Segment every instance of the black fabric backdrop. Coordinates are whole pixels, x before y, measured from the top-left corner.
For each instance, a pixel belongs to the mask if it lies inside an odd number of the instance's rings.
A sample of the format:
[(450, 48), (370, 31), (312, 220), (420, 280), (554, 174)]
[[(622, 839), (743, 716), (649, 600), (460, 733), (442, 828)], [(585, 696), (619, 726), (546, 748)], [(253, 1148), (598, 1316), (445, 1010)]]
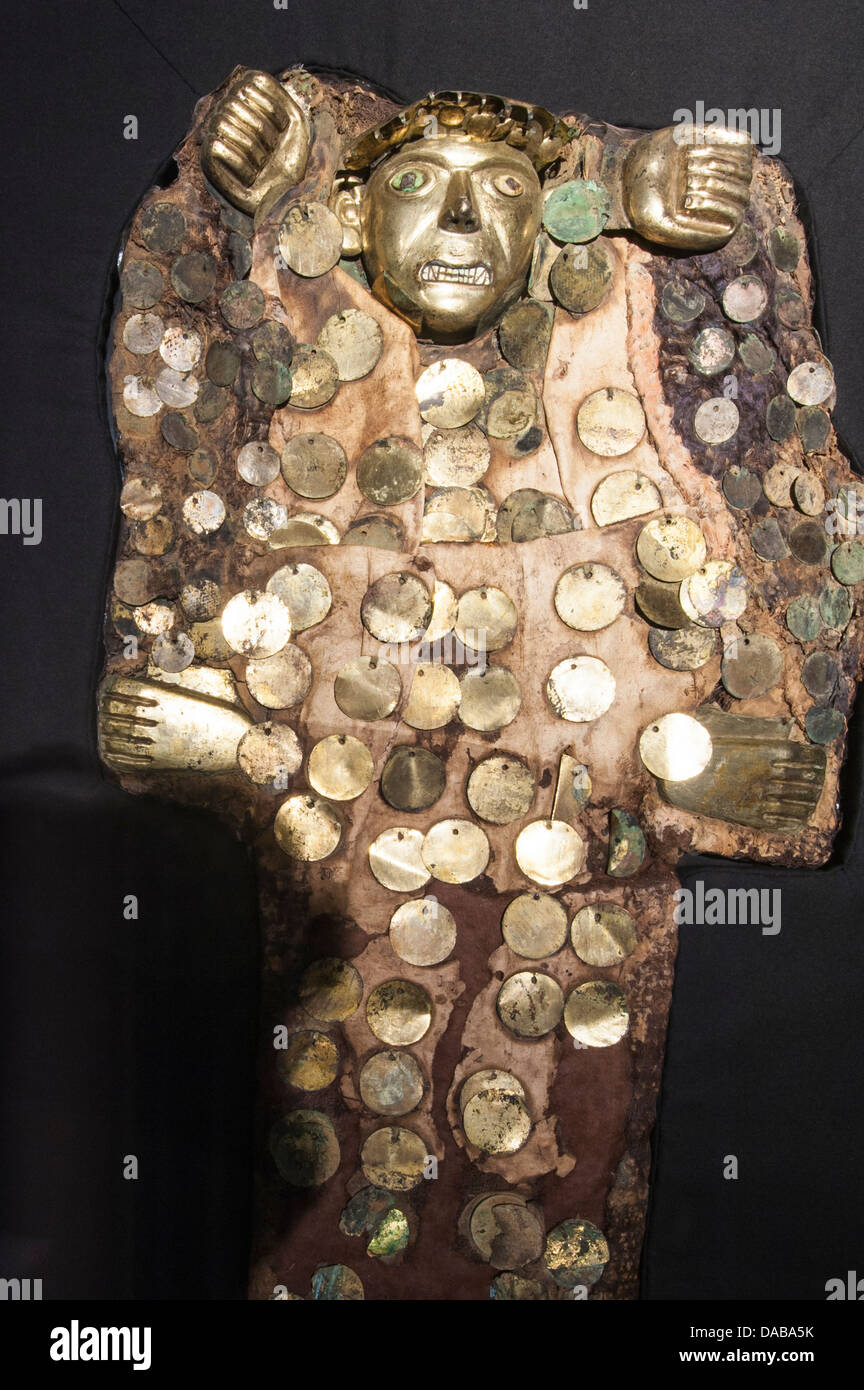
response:
[[(490, 90), (632, 126), (661, 127), (683, 106), (780, 108), (783, 158), (808, 198), (823, 336), (838, 379), (837, 428), (855, 458), (864, 459), (861, 213), (861, 16), (858, 4), (695, 0), (524, 0), (490, 4), (296, 0), (278, 11), (270, 0), (122, 0), (19, 4), (5, 6), (2, 388), (1, 495), (44, 499), (44, 538), (37, 547), (0, 535), (3, 715), (0, 730), (2, 888), (0, 1275), (43, 1278), (45, 1298), (242, 1298), (245, 1278), (257, 967), (254, 886), (247, 854), (208, 818), (125, 796), (101, 778), (94, 750), (94, 706), (103, 604), (114, 547), (118, 476), (110, 445), (100, 375), (106, 301), (123, 225), (186, 131), (194, 103), (239, 62), (274, 70), (293, 62), (357, 72), (407, 100), (432, 87)], [(794, 873), (714, 864), (686, 870), (685, 883), (783, 888), (782, 933), (768, 938), (752, 927), (683, 927), (660, 1118), (643, 1295), (649, 1299), (823, 1299), (826, 1280), (862, 1265), (864, 1201), (857, 1171), (861, 1144), (862, 818), (862, 718), (854, 722), (838, 853), (827, 871)], [(123, 920), (124, 895), (139, 896), (139, 920)], [(138, 1155), (138, 1181), (123, 1180), (125, 1154)], [(724, 1156), (738, 1156), (739, 1180), (722, 1179)], [(138, 140), (123, 139), (125, 116), (138, 116)]]

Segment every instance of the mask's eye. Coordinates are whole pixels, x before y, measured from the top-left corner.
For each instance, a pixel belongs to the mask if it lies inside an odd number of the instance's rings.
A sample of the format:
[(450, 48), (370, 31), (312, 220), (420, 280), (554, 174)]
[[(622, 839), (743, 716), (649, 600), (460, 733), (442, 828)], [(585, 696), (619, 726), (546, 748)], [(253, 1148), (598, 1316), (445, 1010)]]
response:
[(522, 194), (524, 190), (524, 186), (518, 178), (511, 174), (502, 174), (497, 176), (493, 180), (493, 185), (498, 192), (509, 197), (516, 197)]
[(413, 193), (419, 191), (427, 181), (425, 175), (419, 169), (406, 169), (395, 174), (390, 180), (390, 187), (395, 191), (401, 193)]

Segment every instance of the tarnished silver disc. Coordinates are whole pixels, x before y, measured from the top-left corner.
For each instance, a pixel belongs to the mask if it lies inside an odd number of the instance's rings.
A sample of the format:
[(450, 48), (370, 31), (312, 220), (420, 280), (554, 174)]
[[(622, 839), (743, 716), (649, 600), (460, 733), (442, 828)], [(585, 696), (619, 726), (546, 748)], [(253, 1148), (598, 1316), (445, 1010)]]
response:
[(486, 399), (483, 377), (470, 363), (458, 358), (446, 358), (434, 363), (422, 372), (416, 383), (417, 400), (422, 418), (438, 428), (453, 429), (468, 424), (477, 414)]
[(567, 998), (564, 1010), (564, 1021), (567, 1029), (574, 1038), (585, 1046), (599, 1047), (612, 1046), (621, 1040), (629, 1029), (629, 1016), (625, 993), (618, 985), (606, 980), (587, 982), (575, 988)]
[(722, 298), (723, 309), (729, 319), (742, 323), (754, 321), (764, 312), (768, 304), (768, 292), (764, 283), (757, 275), (745, 274), (731, 281), (725, 288)]
[(651, 521), (642, 528), (637, 541), (637, 557), (642, 565), (653, 578), (665, 581), (681, 580), (705, 564), (707, 553), (705, 539), (697, 524), (684, 515), (667, 514)]
[(275, 526), (268, 536), (268, 549), (275, 550), (296, 546), (303, 547), (322, 545), (339, 545), (340, 535), (338, 529), (330, 519), (322, 515), (309, 512), (301, 512), (287, 516)]
[(302, 702), (312, 687), (313, 675), (311, 663), (306, 653), (290, 641), (275, 655), (248, 662), (246, 680), (249, 691), (264, 708), (279, 709), (292, 707)]
[(556, 1027), (562, 1018), (564, 1001), (563, 993), (557, 981), (546, 973), (531, 971), (522, 971), (508, 977), (502, 984), (497, 997), (496, 1007), (499, 1018), (504, 1026), (518, 1037), (542, 1037)]
[(488, 652), (500, 650), (512, 641), (518, 627), (518, 615), (515, 606), (509, 596), (503, 590), (490, 586), (465, 591), (458, 602), (455, 630), (465, 647), (475, 651)]
[(318, 336), (316, 344), (335, 360), (341, 381), (353, 381), (364, 377), (370, 373), (380, 359), (383, 343), (381, 328), (376, 319), (361, 310), (351, 308), (333, 314), (325, 323)]
[(202, 351), (202, 341), (200, 335), (193, 330), (178, 324), (172, 324), (166, 328), (159, 344), (160, 355), (167, 366), (182, 374), (191, 371), (200, 360)]
[(348, 734), (334, 734), (319, 740), (310, 751), (307, 763), (307, 776), (310, 786), (317, 792), (330, 800), (341, 801), (351, 800), (362, 794), (371, 783), (374, 773), (374, 763), (368, 748), (359, 740)]
[(717, 645), (717, 630), (707, 628), (693, 627), (688, 629), (674, 631), (661, 629), (652, 629), (648, 635), (649, 647), (654, 658), (667, 669), (679, 671), (691, 671), (701, 668), (714, 656)]
[(681, 581), (679, 597), (682, 610), (693, 622), (713, 628), (719, 628), (726, 622), (734, 621), (745, 612), (749, 595), (749, 586), (745, 573), (731, 561), (721, 560), (708, 560), (701, 568)]
[(366, 630), (378, 641), (395, 643), (416, 641), (424, 635), (432, 616), (432, 601), (428, 590), (423, 582), (415, 576), (405, 572), (394, 572), (383, 576), (370, 586), (361, 603), (361, 619)]
[(161, 342), (163, 331), (163, 322), (157, 313), (135, 313), (126, 321), (123, 331), (123, 344), (131, 352), (137, 355), (146, 355), (156, 350)]
[(157, 393), (164, 404), (176, 408), (187, 407), (195, 402), (199, 393), (199, 386), (194, 377), (184, 375), (172, 368), (165, 367), (157, 375), (155, 384)]
[(412, 728), (426, 730), (444, 727), (456, 716), (461, 700), (461, 688), (457, 676), (449, 667), (436, 663), (419, 663), (414, 670), (409, 696), (402, 714), (402, 720)]
[(335, 809), (317, 796), (303, 794), (289, 797), (278, 809), (274, 822), (274, 834), (280, 848), (290, 857), (301, 861), (312, 862), (327, 858), (338, 847), (342, 833), (342, 822)]
[(697, 409), (694, 419), (694, 429), (698, 438), (708, 445), (719, 445), (731, 439), (737, 431), (740, 420), (739, 410), (734, 400), (721, 396), (704, 401)]
[(390, 942), (397, 955), (408, 964), (424, 967), (439, 964), (451, 954), (455, 946), (457, 937), (456, 923), (450, 911), (432, 896), (403, 903), (391, 916), (389, 932)]
[(482, 671), (470, 670), (465, 673), (460, 681), (462, 695), (459, 709), (459, 719), (469, 728), (483, 732), (492, 732), (505, 727), (515, 719), (521, 706), (521, 693), (517, 679), (507, 668), (499, 666), (488, 666)]
[(224, 503), (217, 493), (207, 490), (202, 490), (191, 494), (184, 499), (182, 511), (184, 522), (194, 533), (200, 535), (211, 534), (218, 530), (225, 520), (226, 512)]
[(440, 881), (455, 884), (467, 883), (485, 872), (490, 854), (490, 847), (487, 837), (481, 828), (464, 819), (452, 818), (437, 823), (428, 830), (423, 840), (421, 852), (423, 861), (432, 876)]
[(426, 1145), (419, 1135), (407, 1128), (394, 1126), (375, 1130), (364, 1142), (360, 1154), (363, 1171), (370, 1182), (391, 1191), (406, 1191), (414, 1187), (422, 1180), (426, 1162)]
[(341, 487), (347, 475), (348, 465), (344, 449), (334, 438), (322, 433), (303, 433), (292, 437), (285, 445), (281, 455), (281, 470), (287, 484), (298, 495), (308, 499), (322, 499), (334, 495)]
[(282, 257), (291, 270), (305, 277), (318, 277), (333, 268), (341, 256), (343, 235), (340, 221), (324, 202), (297, 202), (289, 209), (279, 228), (278, 245)]
[(186, 669), (191, 665), (195, 655), (193, 640), (184, 632), (160, 633), (154, 640), (151, 654), (153, 663), (162, 670), (169, 673), (177, 673)]
[(152, 378), (130, 375), (124, 378), (123, 402), (127, 410), (132, 414), (141, 418), (151, 417), (159, 412), (162, 408), (162, 402), (154, 387)]
[(538, 820), (529, 824), (520, 832), (515, 844), (515, 857), (521, 872), (528, 878), (542, 887), (557, 887), (569, 881), (584, 868), (587, 849), (580, 834), (568, 822), (552, 820)]
[(687, 781), (703, 772), (713, 757), (713, 742), (707, 728), (689, 715), (675, 712), (660, 717), (644, 728), (639, 741), (639, 753), (644, 766), (656, 777), (675, 782)]
[(315, 567), (306, 563), (287, 564), (276, 571), (267, 582), (267, 591), (277, 594), (289, 611), (293, 632), (299, 632), (316, 625), (326, 618), (332, 606), (332, 594), (326, 577)]
[(337, 366), (331, 357), (321, 349), (310, 345), (298, 345), (293, 355), (290, 380), (290, 405), (303, 409), (316, 409), (330, 401), (335, 393), (339, 382)]
[(283, 504), (269, 497), (263, 496), (254, 499), (245, 506), (242, 515), (242, 525), (247, 534), (256, 540), (267, 541), (275, 534), (284, 531), (288, 521), (287, 509)]
[(357, 465), (357, 484), (362, 494), (377, 506), (391, 506), (407, 501), (417, 493), (423, 482), (423, 462), (419, 449), (408, 439), (397, 435), (376, 440), (362, 453)]
[(558, 578), (554, 594), (555, 609), (562, 621), (574, 630), (595, 631), (608, 627), (623, 611), (627, 596), (626, 586), (620, 576), (607, 565), (594, 561), (571, 566)]
[(563, 660), (554, 667), (547, 680), (546, 693), (550, 704), (558, 717), (573, 722), (591, 722), (607, 711), (614, 701), (616, 688), (615, 679), (608, 667), (600, 658), (588, 656), (577, 656)]
[(302, 748), (295, 732), (287, 725), (269, 721), (254, 726), (243, 735), (238, 746), (237, 759), (240, 768), (250, 780), (259, 785), (272, 784), (282, 777), (290, 778), (298, 771), (302, 761)]
[(243, 480), (257, 487), (265, 486), (278, 477), (280, 469), (279, 456), (269, 443), (260, 440), (249, 442), (239, 450), (236, 460), (237, 472)]
[(543, 959), (557, 953), (565, 944), (568, 929), (567, 914), (563, 905), (555, 898), (541, 892), (521, 893), (509, 903), (502, 916), (502, 932), (505, 942), (515, 954), (528, 959)]
[(351, 719), (367, 721), (375, 721), (386, 717), (394, 711), (401, 697), (401, 679), (397, 668), (388, 661), (372, 656), (364, 656), (351, 660), (342, 667), (334, 682), (334, 698), (341, 711)]
[(788, 394), (797, 404), (808, 406), (821, 404), (829, 398), (834, 389), (833, 371), (827, 362), (805, 361), (795, 368), (789, 375), (786, 386)]
[(689, 361), (700, 375), (711, 376), (727, 370), (734, 360), (736, 349), (735, 339), (727, 330), (713, 326), (709, 326), (702, 330), (695, 338), (689, 352)]
[(599, 483), (592, 496), (591, 507), (593, 517), (598, 526), (606, 526), (662, 508), (662, 498), (656, 485), (645, 475), (634, 470), (623, 470), (608, 475)]
[(775, 641), (766, 635), (759, 633), (733, 639), (724, 649), (721, 665), (721, 677), (726, 690), (737, 699), (753, 698), (766, 693), (777, 685), (782, 675), (783, 661), (781, 650)]
[(797, 466), (787, 463), (775, 463), (765, 474), (763, 480), (763, 489), (767, 498), (773, 505), (786, 508), (792, 508), (794, 504), (792, 489), (802, 472)]
[(633, 918), (627, 910), (613, 902), (599, 902), (581, 907), (574, 916), (571, 926), (571, 944), (578, 957), (590, 966), (605, 967), (617, 965), (632, 953), (636, 946), (638, 938)]
[(421, 830), (398, 826), (383, 831), (371, 844), (368, 851), (369, 863), (372, 874), (383, 887), (396, 892), (414, 892), (424, 887), (432, 877), (422, 858), (421, 853), (424, 836)]
[(221, 623), (223, 634), (229, 646), (240, 655), (265, 658), (279, 652), (291, 636), (291, 623), (289, 610), (276, 595), (261, 590), (249, 589), (239, 593), (229, 600), (222, 612)]
[(359, 1083), (360, 1096), (365, 1106), (374, 1113), (389, 1116), (401, 1116), (415, 1109), (422, 1099), (424, 1088), (423, 1072), (412, 1054), (402, 1051), (386, 1050), (371, 1055), (360, 1072)]
[(428, 484), (435, 487), (447, 487), (451, 486), (470, 487), (477, 483), (487, 471), (491, 457), (491, 450), (487, 437), (476, 425), (469, 424), (457, 429), (449, 430), (434, 429), (425, 440), (423, 452), (425, 479)]
[(536, 787), (535, 779), (526, 764), (514, 756), (503, 754), (486, 758), (474, 768), (468, 780), (466, 794), (470, 807), (480, 819), (496, 825), (505, 825), (526, 815), (533, 803)]
[(156, 515), (162, 508), (163, 498), (159, 484), (154, 478), (138, 477), (131, 477), (125, 483), (120, 496), (120, 508), (126, 516), (135, 521), (145, 521)]
[(576, 422), (579, 436), (585, 447), (601, 457), (619, 457), (631, 451), (642, 440), (646, 428), (644, 411), (638, 397), (631, 392), (615, 387), (605, 387), (591, 394), (578, 409)]

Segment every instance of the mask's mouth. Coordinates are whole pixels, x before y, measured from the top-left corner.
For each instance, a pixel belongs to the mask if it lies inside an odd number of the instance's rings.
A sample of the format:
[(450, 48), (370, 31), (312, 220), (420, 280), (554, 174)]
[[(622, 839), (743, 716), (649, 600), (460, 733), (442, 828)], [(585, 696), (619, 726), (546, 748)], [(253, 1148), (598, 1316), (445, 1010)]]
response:
[(493, 278), (490, 267), (485, 263), (477, 263), (470, 265), (462, 265), (436, 260), (430, 260), (422, 265), (419, 272), (419, 279), (423, 284), (446, 283), (468, 285), (483, 287), (491, 286)]

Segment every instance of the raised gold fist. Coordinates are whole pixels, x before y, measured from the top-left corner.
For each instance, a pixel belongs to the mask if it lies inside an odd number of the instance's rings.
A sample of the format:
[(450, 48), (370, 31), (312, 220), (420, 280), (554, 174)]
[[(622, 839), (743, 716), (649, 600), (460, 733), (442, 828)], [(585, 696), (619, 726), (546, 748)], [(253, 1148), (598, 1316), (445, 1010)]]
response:
[(722, 127), (682, 124), (647, 134), (635, 142), (626, 159), (623, 172), (623, 191), (625, 207), (635, 230), (651, 242), (700, 252), (724, 245), (740, 225), (749, 200), (754, 150), (749, 134)]
[(215, 105), (205, 130), (202, 144), (201, 165), (208, 180), (228, 201), (248, 214), (253, 215), (267, 194), (276, 187), (290, 188), (302, 178), (307, 162), (311, 136), (308, 117), (287, 87), (267, 73), (244, 68)]

